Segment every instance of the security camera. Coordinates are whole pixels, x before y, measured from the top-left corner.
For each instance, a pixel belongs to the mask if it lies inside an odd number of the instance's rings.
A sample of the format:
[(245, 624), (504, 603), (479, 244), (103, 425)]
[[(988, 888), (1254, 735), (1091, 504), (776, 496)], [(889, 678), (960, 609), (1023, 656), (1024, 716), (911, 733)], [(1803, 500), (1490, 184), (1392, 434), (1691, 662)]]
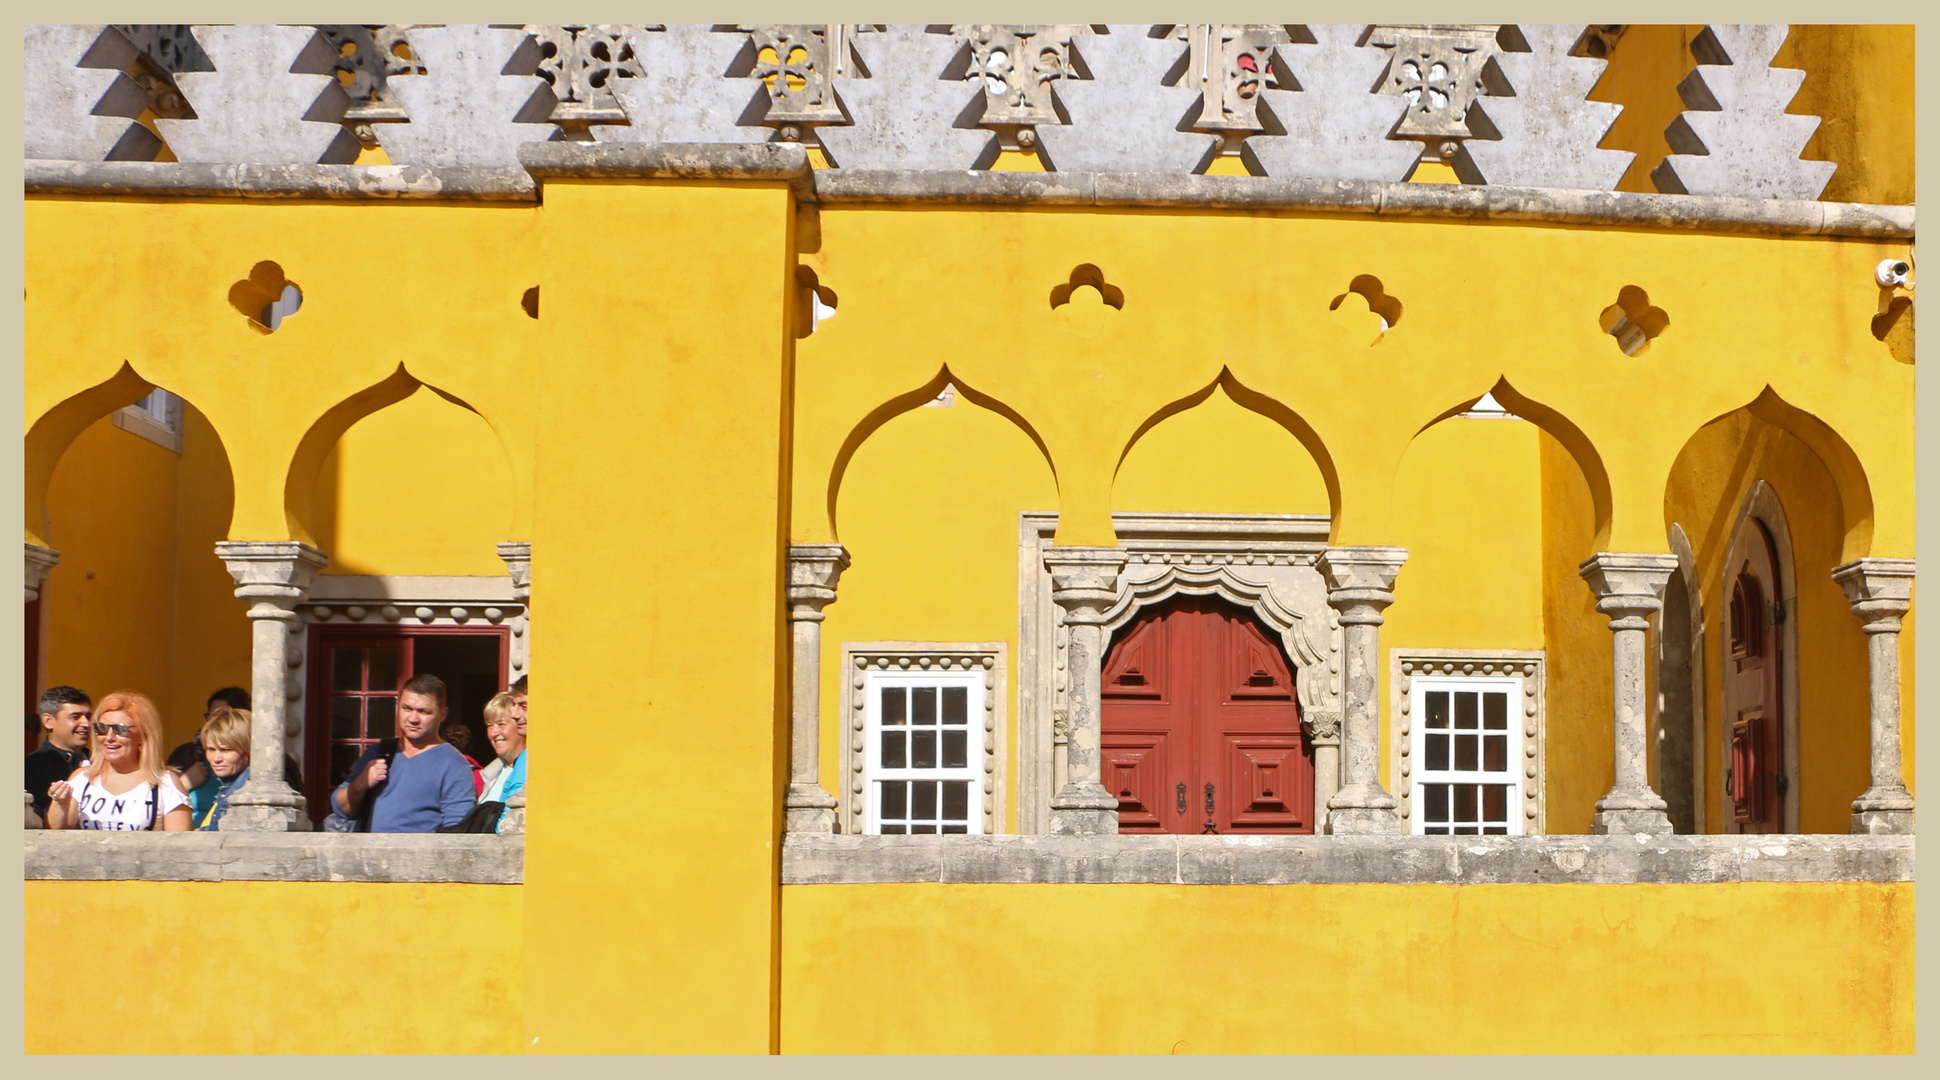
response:
[(1908, 284), (1907, 276), (1911, 268), (1907, 262), (1893, 259), (1886, 259), (1878, 263), (1875, 268), (1875, 276), (1879, 285), (1886, 288), (1903, 287)]

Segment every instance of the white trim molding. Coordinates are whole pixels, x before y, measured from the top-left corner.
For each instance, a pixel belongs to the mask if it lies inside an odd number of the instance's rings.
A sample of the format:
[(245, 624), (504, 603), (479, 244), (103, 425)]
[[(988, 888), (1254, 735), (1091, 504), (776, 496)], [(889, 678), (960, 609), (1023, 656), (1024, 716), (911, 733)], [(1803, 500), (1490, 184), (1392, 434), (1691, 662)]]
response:
[[(1177, 595), (1215, 595), (1254, 613), (1277, 635), (1294, 669), (1303, 725), (1315, 747), (1315, 822), (1323, 821), (1338, 780), (1342, 637), (1338, 617), (1327, 604), (1327, 584), (1314, 565), (1326, 548), (1330, 520), (1325, 515), (1258, 515), (1113, 513), (1114, 530), (1127, 560), (1115, 580), (1116, 597), (1104, 613), (1105, 638), (1134, 620), (1142, 609)], [(1044, 561), (1058, 524), (1055, 512), (1020, 513), (1018, 832), (1051, 832), (1050, 800), (1064, 780), (1057, 767), (1070, 688), (1067, 667), (1070, 634), (1052, 597), (1052, 579)]]
[(1453, 678), (1512, 678), (1518, 680), (1520, 705), (1512, 722), (1520, 731), (1520, 759), (1515, 768), (1521, 779), (1522, 803), (1512, 811), (1523, 835), (1543, 835), (1546, 831), (1546, 661), (1542, 650), (1510, 650), (1389, 648), (1389, 788), (1399, 801), (1398, 813), (1411, 834), (1420, 828), (1413, 818), (1411, 746), (1414, 718), (1414, 680), (1418, 677)]
[(840, 671), (843, 680), (838, 829), (845, 834), (860, 834), (865, 832), (867, 804), (867, 748), (873, 744), (867, 724), (870, 673), (932, 673), (959, 681), (963, 675), (981, 672), (981, 699), (972, 703), (972, 744), (981, 760), (981, 832), (987, 835), (1004, 831), (1007, 819), (1008, 786), (1004, 764), (1007, 759), (1008, 646), (1002, 642), (940, 642), (886, 641), (842, 643)]

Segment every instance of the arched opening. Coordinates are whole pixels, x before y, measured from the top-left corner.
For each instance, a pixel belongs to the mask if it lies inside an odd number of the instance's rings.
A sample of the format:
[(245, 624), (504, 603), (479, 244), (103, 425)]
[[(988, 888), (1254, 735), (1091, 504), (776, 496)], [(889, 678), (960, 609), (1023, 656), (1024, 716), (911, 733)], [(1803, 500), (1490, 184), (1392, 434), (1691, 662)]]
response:
[(1244, 386), (1226, 369), (1201, 391), (1166, 405), (1142, 424), (1123, 449), (1113, 481), (1112, 506), (1116, 512), (1322, 513), (1338, 519), (1339, 483), (1330, 454), (1313, 429), (1286, 404)]
[(1104, 658), (1102, 681), (1102, 782), (1119, 800), (1119, 828), (1122, 833), (1314, 833), (1314, 753), (1301, 727), (1293, 667), (1274, 633), (1251, 612), (1213, 595), (1180, 595), (1145, 608), (1116, 632)]
[(202, 722), (206, 697), (217, 688), (250, 684), (250, 628), (214, 544), (226, 538), (236, 497), (229, 455), (216, 429), (194, 403), (149, 383), (126, 364), (115, 378), (61, 403), (39, 419), (29, 437), (29, 532), (62, 554), (41, 591), (37, 670), (28, 669), (29, 683), (77, 686), (97, 698), (118, 689), (137, 689), (157, 702), (170, 748), (189, 739)]
[[(1847, 496), (1852, 490), (1812, 445), (1764, 416), (1774, 414), (1768, 393), (1757, 410), (1748, 405), (1706, 425), (1690, 438), (1673, 464), (1665, 489), (1665, 521), (1688, 537), (1703, 624), (1695, 678), (1703, 692), (1694, 722), (1703, 733), (1692, 765), (1704, 829), (1710, 832), (1762, 831), (1847, 832), (1851, 802), (1869, 783), (1870, 740), (1865, 636), (1829, 571), (1847, 559), (1857, 528)], [(1733, 757), (1755, 756), (1755, 773), (1733, 765)]]

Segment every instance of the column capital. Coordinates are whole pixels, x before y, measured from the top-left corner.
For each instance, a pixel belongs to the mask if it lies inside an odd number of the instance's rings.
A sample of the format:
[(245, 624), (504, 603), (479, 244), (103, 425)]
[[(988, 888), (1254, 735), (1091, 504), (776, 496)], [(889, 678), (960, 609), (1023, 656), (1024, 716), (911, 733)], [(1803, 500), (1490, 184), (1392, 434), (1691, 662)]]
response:
[(1612, 617), (1610, 629), (1647, 629), (1649, 616), (1661, 610), (1663, 593), (1671, 576), (1679, 568), (1675, 554), (1598, 552), (1579, 564), (1579, 572), (1598, 599), (1596, 610)]
[(60, 553), (52, 549), (25, 542), (25, 602), (30, 603), (37, 599), (40, 586), (45, 583), (53, 567), (60, 562)]
[(790, 619), (796, 621), (821, 621), (824, 617), (822, 609), (835, 600), (840, 576), (850, 565), (850, 557), (843, 544), (790, 544), (788, 549), (787, 592)]
[(1328, 588), (1327, 603), (1338, 612), (1344, 625), (1364, 624), (1377, 626), (1383, 624), (1382, 611), (1394, 602), (1393, 586), (1409, 554), (1405, 547), (1381, 546), (1344, 546), (1327, 548), (1314, 564), (1325, 580)]
[(305, 596), (316, 573), (329, 563), (329, 556), (323, 552), (299, 541), (222, 541), (215, 544), (216, 552), (237, 584), (235, 595), (252, 603), (248, 617), (286, 619), (295, 618), (293, 609)]
[(496, 545), (497, 554), (506, 565), (507, 571), (513, 582), (513, 595), (516, 602), (529, 607), (531, 560), (531, 542), (501, 542)]
[(1116, 582), (1127, 561), (1127, 551), (1119, 547), (1052, 546), (1043, 552), (1044, 563), (1052, 578), (1051, 600), (1062, 608), (1066, 625), (1102, 625), (1107, 611), (1117, 602)]
[(1908, 610), (1915, 573), (1915, 559), (1869, 558), (1855, 560), (1834, 568), (1831, 573), (1844, 592), (1854, 615), (1860, 618), (1867, 633), (1898, 632), (1902, 615)]

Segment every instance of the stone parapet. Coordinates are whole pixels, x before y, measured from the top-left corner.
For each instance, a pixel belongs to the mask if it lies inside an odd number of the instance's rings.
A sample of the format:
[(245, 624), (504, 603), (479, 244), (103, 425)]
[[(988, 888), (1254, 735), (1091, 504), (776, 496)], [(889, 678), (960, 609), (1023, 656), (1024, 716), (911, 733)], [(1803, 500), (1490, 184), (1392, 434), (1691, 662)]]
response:
[(66, 830), (30, 832), (24, 838), (24, 876), (26, 880), (104, 881), (113, 880), (180, 881), (263, 881), (522, 884), (524, 835), (276, 833), (272, 832), (110, 833)]
[(1743, 882), (1913, 882), (1914, 848), (1911, 836), (1769, 835), (1636, 835), (1523, 837), (1134, 835), (1090, 836), (787, 836), (781, 853), (783, 885), (907, 883), (1052, 884), (1559, 884), (1717, 884)]

